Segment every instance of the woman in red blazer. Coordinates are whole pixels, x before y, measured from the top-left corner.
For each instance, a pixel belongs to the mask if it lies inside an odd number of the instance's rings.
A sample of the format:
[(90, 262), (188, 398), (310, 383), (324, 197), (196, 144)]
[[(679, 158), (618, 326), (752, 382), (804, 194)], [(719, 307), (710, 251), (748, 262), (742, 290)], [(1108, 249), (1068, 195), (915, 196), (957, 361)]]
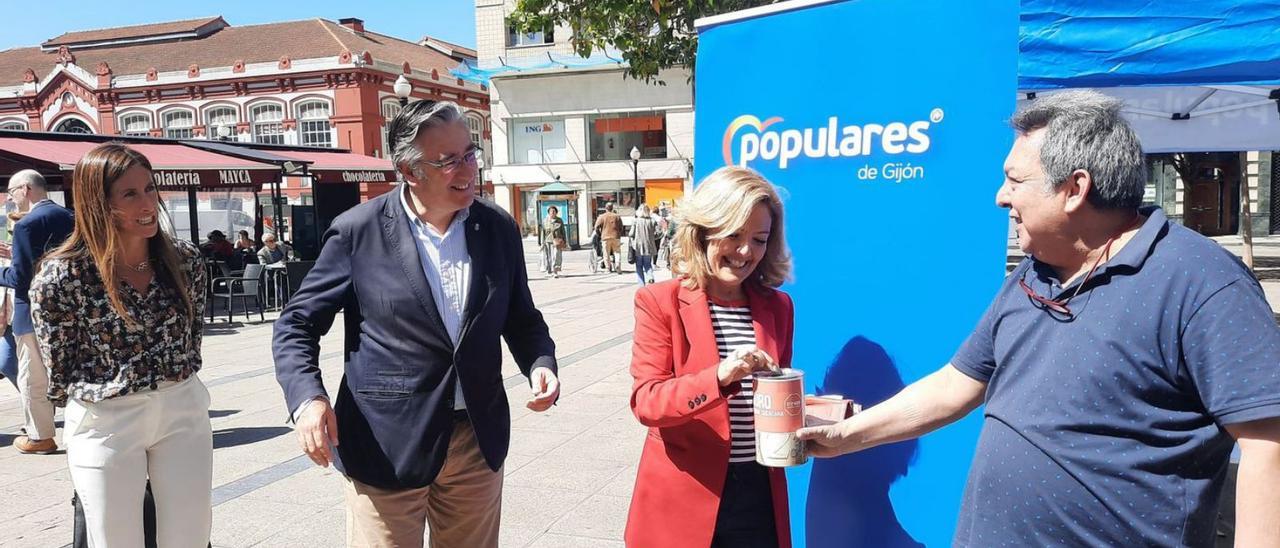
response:
[(636, 320), (631, 371), (634, 381), (630, 407), (641, 423), (649, 427), (631, 503), (625, 536), (628, 547), (790, 547), (790, 534), (784, 470), (764, 467), (754, 462), (754, 429), (751, 416), (750, 373), (790, 365), (794, 309), (790, 297), (776, 289), (790, 274), (791, 264), (784, 237), (782, 205), (773, 187), (753, 170), (728, 166), (711, 174), (679, 207), (672, 266), (677, 279), (645, 287), (636, 294)]

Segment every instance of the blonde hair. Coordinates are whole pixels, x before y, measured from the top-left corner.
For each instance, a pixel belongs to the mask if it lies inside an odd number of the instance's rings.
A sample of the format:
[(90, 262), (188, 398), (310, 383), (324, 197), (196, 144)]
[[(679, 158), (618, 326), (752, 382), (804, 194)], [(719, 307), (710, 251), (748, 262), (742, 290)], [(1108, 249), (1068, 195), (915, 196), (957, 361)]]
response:
[(792, 265), (791, 256), (785, 241), (783, 207), (774, 186), (753, 170), (734, 166), (725, 166), (708, 175), (691, 194), (675, 203), (675, 216), (678, 223), (671, 252), (673, 273), (684, 278), (684, 285), (690, 289), (704, 288), (713, 274), (706, 250), (710, 240), (725, 238), (744, 227), (756, 204), (764, 203), (771, 213), (772, 223), (764, 257), (746, 282), (763, 287), (776, 288), (791, 277)]
[(635, 216), (639, 218), (647, 218), (651, 217), (649, 207), (645, 204), (640, 204), (636, 210)]

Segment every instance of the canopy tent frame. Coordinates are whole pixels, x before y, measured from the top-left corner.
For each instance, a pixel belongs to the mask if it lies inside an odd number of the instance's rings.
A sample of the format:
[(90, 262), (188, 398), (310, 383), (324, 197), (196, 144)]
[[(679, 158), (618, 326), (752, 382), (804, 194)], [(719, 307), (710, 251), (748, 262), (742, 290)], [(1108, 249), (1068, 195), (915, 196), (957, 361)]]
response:
[[(1102, 4), (1089, 0), (1021, 0), (1019, 47), (1019, 99), (1034, 100), (1037, 92), (1067, 89), (1092, 89), (1122, 99), (1122, 112), (1134, 127), (1147, 153), (1230, 152), (1280, 150), (1280, 33), (1280, 3), (1207, 0), (1195, 3), (1153, 3), (1146, 0), (1116, 0)], [(1244, 261), (1252, 268), (1252, 234), (1248, 184), (1240, 184), (1241, 217), (1238, 230), (1244, 242)], [(1151, 108), (1163, 96), (1169, 108)]]

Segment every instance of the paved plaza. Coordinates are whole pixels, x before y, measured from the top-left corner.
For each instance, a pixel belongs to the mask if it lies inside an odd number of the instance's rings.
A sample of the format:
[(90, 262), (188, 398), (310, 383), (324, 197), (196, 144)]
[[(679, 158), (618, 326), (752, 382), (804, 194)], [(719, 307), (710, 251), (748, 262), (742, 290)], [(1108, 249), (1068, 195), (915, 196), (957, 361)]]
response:
[[(505, 358), (503, 374), (512, 406), (513, 429), (510, 454), (506, 462), (501, 545), (505, 547), (621, 547), (628, 503), (645, 432), (627, 408), (631, 381), (627, 370), (632, 330), (632, 300), (636, 286), (635, 275), (590, 274), (585, 250), (565, 254), (565, 277), (551, 280), (536, 272), (536, 255), (531, 244), (526, 245), (533, 294), (548, 322), (557, 345), (563, 385), (561, 402), (547, 413), (533, 414), (522, 406), (529, 392), (510, 357)], [(344, 544), (345, 526), (341, 477), (331, 469), (321, 469), (303, 456), (286, 418), (282, 395), (273, 375), (270, 352), (271, 312), (265, 322), (219, 319), (206, 328), (202, 377), (212, 395), (211, 415), (214, 432), (213, 546), (223, 547), (336, 547)], [(5, 380), (0, 395), (0, 547), (63, 547), (71, 542), (71, 488), (64, 455), (20, 455), (10, 446), (22, 423), (18, 396)], [(323, 341), (321, 361), (329, 391), (336, 391), (341, 373), (341, 332), (337, 328)], [(1261, 273), (1273, 308), (1280, 298), (1280, 259), (1273, 259)], [(1261, 241), (1259, 257), (1280, 257), (1280, 242)], [(670, 274), (658, 271), (659, 280)]]

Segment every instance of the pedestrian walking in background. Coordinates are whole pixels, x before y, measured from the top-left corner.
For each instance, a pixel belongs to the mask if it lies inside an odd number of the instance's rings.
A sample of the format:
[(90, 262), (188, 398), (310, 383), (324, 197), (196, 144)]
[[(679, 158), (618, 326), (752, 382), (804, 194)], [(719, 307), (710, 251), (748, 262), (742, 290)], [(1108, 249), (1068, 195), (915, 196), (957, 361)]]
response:
[[(13, 334), (12, 324), (14, 309), (14, 291), (10, 288), (0, 286), (0, 331), (3, 335), (0, 339), (0, 375), (6, 378), (14, 385), (15, 389), (19, 388), (18, 381), (18, 369), (17, 344)], [(7, 215), (8, 227), (8, 233), (12, 234), (14, 225), (26, 214), (15, 210)], [(5, 264), (2, 266), (9, 266), (9, 261), (1, 259)]]
[(606, 204), (604, 213), (597, 217), (594, 227), (600, 233), (606, 269), (611, 272), (621, 273), (620, 254), (621, 249), (621, 238), (624, 231), (624, 226), (620, 216), (614, 211), (615, 207), (612, 202)]
[(656, 222), (652, 218), (649, 208), (646, 204), (641, 204), (636, 211), (636, 215), (629, 232), (630, 246), (635, 256), (636, 272), (640, 285), (645, 285), (654, 281), (653, 274), (653, 260), (657, 253), (659, 236)]
[(35, 335), (50, 370), (50, 399), (66, 408), (64, 437), (72, 483), (82, 503), (90, 547), (129, 548), (144, 546), (144, 492), (149, 478), (157, 511), (156, 543), (163, 547), (196, 548), (208, 545), (211, 525), (212, 437), (209, 415), (209, 394), (199, 377), (206, 280), (204, 261), (195, 246), (159, 230), (160, 201), (147, 158), (124, 145), (109, 143), (93, 148), (77, 164), (71, 178), (77, 209), (72, 235), (42, 260), (30, 290)]
[(27, 215), (14, 224), (11, 245), (0, 245), (0, 257), (11, 257), (11, 265), (0, 269), (0, 285), (14, 290), (14, 311), (12, 322), (18, 360), (18, 383), (23, 405), (25, 434), (17, 437), (12, 445), (21, 453), (49, 454), (56, 451), (55, 405), (49, 400), (49, 373), (38, 346), (31, 319), (29, 292), (37, 261), (49, 250), (61, 244), (73, 230), (73, 216), (71, 212), (48, 198), (48, 186), (43, 176), (33, 170), (23, 170), (13, 175), (8, 183), (7, 200), (15, 204), (16, 211)]
[(558, 278), (561, 272), (563, 257), (563, 251), (567, 245), (564, 220), (558, 216), (558, 207), (549, 205), (547, 215), (542, 224), (542, 244), (544, 271), (553, 278)]
[(671, 213), (669, 205), (667, 201), (664, 200), (659, 202), (656, 221), (659, 235), (659, 249), (654, 261), (655, 270), (661, 264), (670, 271), (671, 266), (670, 253), (672, 241), (675, 232), (676, 224), (675, 220)]

